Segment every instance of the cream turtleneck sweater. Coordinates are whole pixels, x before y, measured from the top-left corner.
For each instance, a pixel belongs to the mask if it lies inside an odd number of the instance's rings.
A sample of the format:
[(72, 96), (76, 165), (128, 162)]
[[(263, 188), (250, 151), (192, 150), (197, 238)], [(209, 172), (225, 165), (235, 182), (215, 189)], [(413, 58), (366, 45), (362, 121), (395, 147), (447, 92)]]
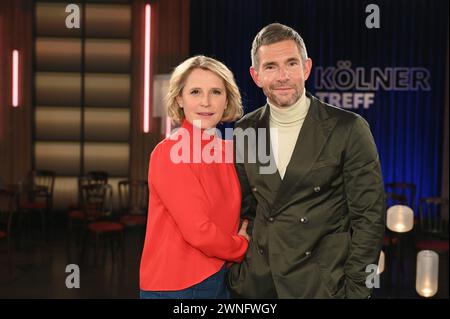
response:
[(270, 108), (270, 136), (272, 149), (276, 164), (281, 178), (283, 179), (295, 147), (297, 140), (299, 134), (310, 105), (310, 99), (306, 97), (304, 89), (302, 96), (296, 103), (288, 107), (276, 107), (267, 101)]

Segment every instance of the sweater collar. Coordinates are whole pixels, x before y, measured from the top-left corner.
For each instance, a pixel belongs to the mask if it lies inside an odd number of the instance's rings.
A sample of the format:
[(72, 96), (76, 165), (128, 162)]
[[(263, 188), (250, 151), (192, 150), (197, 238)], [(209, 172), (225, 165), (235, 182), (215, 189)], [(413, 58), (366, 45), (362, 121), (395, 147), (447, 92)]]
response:
[(309, 104), (305, 92), (307, 90), (303, 90), (303, 93), (299, 99), (293, 105), (286, 107), (278, 107), (273, 105), (267, 100), (270, 110), (270, 120), (274, 122), (277, 126), (289, 126), (297, 124), (302, 120), (304, 120), (308, 112)]
[[(206, 129), (196, 126), (191, 123), (185, 118), (179, 128), (185, 131), (181, 133), (178, 129), (173, 138), (178, 139), (180, 134), (185, 135), (183, 134), (188, 133), (189, 141), (197, 143), (200, 142), (202, 147), (214, 140), (215, 141), (220, 140), (217, 134), (217, 128), (210, 128)], [(190, 143), (193, 144), (195, 143)]]
[(197, 127), (199, 126), (194, 125), (191, 123), (186, 119), (184, 119), (182, 123), (181, 127), (187, 130), (191, 135), (192, 137), (193, 132), (196, 131), (204, 136), (204, 138), (209, 137), (216, 137), (217, 135), (217, 129), (215, 128), (208, 128), (208, 129)]

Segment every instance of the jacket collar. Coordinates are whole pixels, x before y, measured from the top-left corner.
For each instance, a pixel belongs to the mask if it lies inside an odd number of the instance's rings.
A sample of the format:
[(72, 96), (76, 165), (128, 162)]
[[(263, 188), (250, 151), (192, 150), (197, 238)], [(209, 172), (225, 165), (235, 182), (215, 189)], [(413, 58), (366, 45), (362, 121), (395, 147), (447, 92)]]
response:
[[(287, 205), (293, 197), (297, 184), (301, 183), (303, 179), (308, 173), (320, 154), (329, 136), (337, 123), (337, 119), (331, 116), (321, 101), (314, 97), (307, 91), (306, 96), (311, 99), (309, 110), (299, 134), (291, 159), (287, 167), (284, 179), (281, 180), (278, 170), (273, 174), (269, 174), (265, 176), (260, 176), (260, 178), (269, 179), (268, 184), (272, 184), (277, 188), (276, 192), (277, 194), (273, 203), (271, 211), (273, 215), (278, 214)], [(262, 109), (260, 114), (255, 124), (255, 128), (267, 128), (266, 139), (266, 151), (270, 145), (270, 140), (269, 119), (270, 113), (269, 106), (266, 104)], [(258, 168), (258, 173), (261, 172), (259, 162), (257, 162)]]

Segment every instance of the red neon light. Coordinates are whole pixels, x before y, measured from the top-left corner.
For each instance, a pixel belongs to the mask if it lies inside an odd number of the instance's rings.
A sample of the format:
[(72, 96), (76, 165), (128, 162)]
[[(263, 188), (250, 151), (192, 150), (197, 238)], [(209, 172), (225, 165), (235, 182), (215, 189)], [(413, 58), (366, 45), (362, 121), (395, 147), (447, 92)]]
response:
[(143, 106), (144, 104), (143, 129), (146, 134), (150, 131), (150, 115), (151, 101), (150, 76), (151, 72), (150, 67), (150, 55), (151, 25), (151, 7), (149, 3), (145, 7), (145, 43), (144, 66), (144, 97)]
[(171, 118), (167, 116), (166, 117), (166, 124), (165, 137), (169, 137), (171, 133), (172, 128), (171, 125)]
[(18, 50), (13, 50), (12, 57), (12, 106), (14, 107), (18, 107), (19, 105), (19, 54)]

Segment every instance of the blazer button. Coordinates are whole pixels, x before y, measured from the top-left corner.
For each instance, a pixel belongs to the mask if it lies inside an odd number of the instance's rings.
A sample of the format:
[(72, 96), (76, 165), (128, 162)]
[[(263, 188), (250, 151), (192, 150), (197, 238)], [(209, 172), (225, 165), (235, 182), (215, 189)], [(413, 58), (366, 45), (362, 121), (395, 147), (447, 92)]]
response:
[(273, 222), (274, 220), (274, 218), (273, 217), (269, 217), (268, 220), (269, 222)]
[(316, 186), (315, 188), (314, 186), (314, 191), (316, 192), (320, 192), (321, 189), (320, 186)]
[(263, 249), (259, 249), (259, 254), (263, 255), (264, 254), (264, 250)]
[(308, 223), (308, 221), (309, 221), (307, 217), (302, 217), (301, 219), (300, 217), (300, 222), (304, 224)]
[(305, 254), (305, 256), (310, 256), (311, 255), (311, 251), (306, 251)]
[(255, 192), (259, 191), (258, 190), (256, 186), (254, 186), (253, 188), (252, 186), (252, 191)]

